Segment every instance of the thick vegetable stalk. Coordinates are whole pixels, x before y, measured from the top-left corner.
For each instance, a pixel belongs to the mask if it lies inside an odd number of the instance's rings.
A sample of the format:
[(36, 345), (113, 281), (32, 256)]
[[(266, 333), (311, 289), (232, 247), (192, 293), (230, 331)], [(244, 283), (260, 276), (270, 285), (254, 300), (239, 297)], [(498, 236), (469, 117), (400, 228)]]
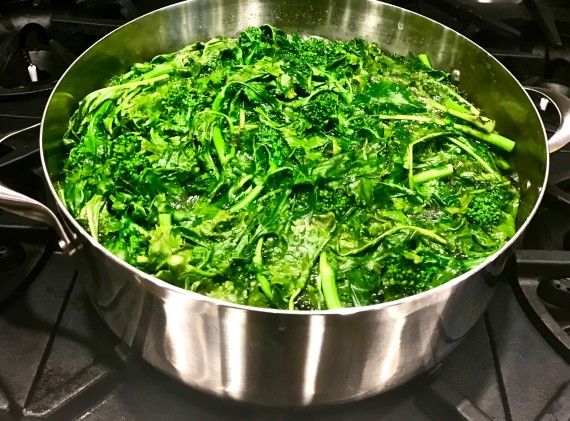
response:
[(319, 263), (319, 274), (322, 290), (327, 308), (331, 310), (342, 307), (337, 290), (335, 275), (334, 270), (328, 262), (326, 252), (320, 254)]
[(263, 237), (260, 237), (257, 243), (254, 259), (253, 257), (253, 262), (256, 268), (256, 277), (259, 283), (260, 287), (269, 300), (273, 300), (273, 296), (270, 283), (266, 276), (262, 274), (263, 268), (262, 248), (263, 246)]

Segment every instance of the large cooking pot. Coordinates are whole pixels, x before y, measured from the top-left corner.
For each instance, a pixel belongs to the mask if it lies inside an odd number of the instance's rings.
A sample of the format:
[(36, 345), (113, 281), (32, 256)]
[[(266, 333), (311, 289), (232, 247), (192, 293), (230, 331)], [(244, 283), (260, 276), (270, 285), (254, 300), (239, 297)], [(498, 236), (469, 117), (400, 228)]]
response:
[[(116, 30), (86, 51), (67, 71), (56, 86), (45, 111), (41, 128), (41, 156), (49, 187), (60, 211), (56, 218), (41, 205), (3, 187), (0, 191), (0, 207), (53, 224), (60, 233), (62, 247), (77, 258), (88, 295), (102, 318), (125, 343), (135, 348), (149, 364), (189, 385), (223, 397), (269, 405), (308, 405), (354, 400), (392, 389), (436, 365), (458, 344), (483, 313), (491, 297), (496, 278), (512, 248), (534, 214), (543, 195), (549, 167), (548, 143), (542, 122), (530, 98), (513, 76), (492, 56), (461, 35), (429, 19), (397, 7), (370, 0), (224, 0), (191, 0), (150, 13)], [(175, 287), (126, 264), (98, 244), (69, 213), (57, 197), (53, 183), (61, 178), (64, 159), (62, 140), (70, 116), (86, 94), (103, 86), (112, 75), (126, 71), (132, 63), (151, 59), (155, 55), (176, 50), (192, 42), (220, 35), (236, 36), (245, 26), (269, 23), (288, 31), (343, 40), (359, 37), (379, 43), (385, 51), (401, 54), (427, 53), (434, 65), (459, 77), (459, 89), (496, 121), (498, 131), (517, 141), (513, 156), (520, 178), (521, 200), (516, 235), (500, 250), (476, 268), (432, 290), (392, 302), (360, 308), (308, 312), (262, 309), (227, 303)], [(570, 138), (567, 126), (553, 137), (551, 149), (557, 149)], [(561, 114), (568, 122), (569, 105), (553, 94), (549, 101), (558, 101)]]

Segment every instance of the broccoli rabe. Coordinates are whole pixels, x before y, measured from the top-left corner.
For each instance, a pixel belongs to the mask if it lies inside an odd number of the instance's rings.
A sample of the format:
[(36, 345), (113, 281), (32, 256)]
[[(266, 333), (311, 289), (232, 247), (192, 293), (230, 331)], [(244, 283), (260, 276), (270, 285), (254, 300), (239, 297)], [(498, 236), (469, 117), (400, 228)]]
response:
[[(386, 285), (385, 293), (391, 300), (415, 294), (424, 290), (429, 287), (432, 275), (425, 270), (423, 265), (414, 263), (412, 260), (400, 255), (401, 256), (391, 256), (382, 263), (385, 268), (382, 277)], [(435, 267), (441, 271), (443, 269)]]
[(317, 95), (302, 108), (301, 115), (311, 123), (312, 127), (315, 131), (330, 131), (338, 123), (340, 118), (343, 118), (338, 114), (345, 112), (345, 108), (343, 103), (343, 99), (337, 94), (332, 92), (324, 92)]
[(294, 310), (329, 309), (376, 304), (419, 293), (450, 280), (496, 252), (515, 232), (515, 213), (519, 196), (509, 154), (517, 143), (495, 131), (495, 123), (458, 91), (446, 73), (433, 68), (427, 55), (404, 57), (385, 54), (377, 44), (358, 39), (345, 42), (285, 33), (274, 26), (246, 27), (237, 39), (219, 37), (190, 45), (177, 52), (163, 54), (146, 63), (135, 63), (127, 73), (115, 76), (108, 86), (89, 94), (72, 117), (63, 141), (69, 151), (59, 192), (67, 207), (96, 240), (123, 260), (152, 275), (185, 289), (240, 304)]
[(468, 220), (487, 230), (491, 229), (497, 225), (504, 216), (504, 211), (509, 205), (514, 197), (505, 188), (496, 187), (476, 193), (469, 203), (469, 205), (465, 214)]

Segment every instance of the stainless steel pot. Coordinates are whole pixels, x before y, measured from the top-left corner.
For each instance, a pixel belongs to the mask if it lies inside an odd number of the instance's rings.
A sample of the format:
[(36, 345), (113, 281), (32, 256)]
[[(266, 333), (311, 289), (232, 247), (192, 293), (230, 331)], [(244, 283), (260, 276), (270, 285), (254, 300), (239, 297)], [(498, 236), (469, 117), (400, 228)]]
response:
[[(125, 343), (136, 348), (150, 364), (189, 385), (223, 397), (267, 405), (309, 405), (354, 400), (392, 389), (436, 365), (457, 345), (483, 313), (492, 295), (495, 280), (512, 248), (534, 214), (543, 194), (549, 167), (548, 143), (543, 125), (529, 97), (511, 74), (488, 53), (457, 33), (422, 16), (373, 0), (277, 0), (191, 0), (148, 14), (111, 33), (88, 50), (69, 68), (54, 90), (44, 114), (41, 131), (42, 161), (51, 192), (59, 207), (59, 217), (51, 216), (43, 206), (5, 188), (0, 188), (0, 207), (55, 225), (62, 236), (62, 246), (79, 261), (85, 286), (98, 313)], [(497, 122), (498, 130), (517, 141), (514, 154), (522, 195), (516, 235), (502, 249), (478, 267), (435, 289), (393, 302), (360, 308), (309, 312), (260, 309), (226, 303), (177, 288), (127, 265), (95, 242), (61, 204), (52, 185), (61, 175), (64, 157), (61, 139), (70, 116), (86, 93), (101, 87), (112, 75), (125, 71), (134, 62), (147, 60), (160, 53), (177, 50), (187, 44), (219, 35), (235, 36), (247, 26), (269, 23), (286, 30), (337, 39), (359, 37), (378, 42), (386, 51), (402, 54), (427, 52), (435, 66), (460, 76), (460, 89)], [(568, 100), (555, 95), (549, 99), (557, 102), (565, 126), (553, 138), (550, 149), (554, 150), (570, 139)]]

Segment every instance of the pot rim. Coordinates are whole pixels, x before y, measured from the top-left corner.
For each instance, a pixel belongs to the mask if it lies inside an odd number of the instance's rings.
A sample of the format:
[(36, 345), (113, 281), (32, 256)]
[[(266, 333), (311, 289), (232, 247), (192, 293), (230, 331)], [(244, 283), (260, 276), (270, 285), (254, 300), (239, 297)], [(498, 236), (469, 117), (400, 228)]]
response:
[[(66, 223), (72, 225), (73, 231), (79, 233), (82, 241), (87, 241), (100, 252), (124, 268), (134, 273), (138, 278), (151, 283), (153, 286), (192, 300), (196, 300), (210, 303), (216, 306), (276, 315), (299, 316), (347, 316), (352, 314), (372, 312), (382, 309), (408, 305), (412, 305), (417, 301), (428, 300), (434, 296), (452, 288), (499, 259), (505, 253), (514, 246), (535, 215), (542, 201), (548, 179), (550, 163), (550, 155), (548, 151), (548, 139), (544, 124), (535, 106), (528, 93), (521, 84), (504, 65), (484, 49), (460, 33), (430, 18), (395, 5), (375, 0), (361, 0), (376, 7), (389, 7), (398, 9), (405, 14), (412, 14), (418, 17), (452, 32), (485, 53), (488, 59), (494, 61), (498, 65), (515, 81), (517, 86), (523, 91), (534, 112), (534, 116), (539, 122), (545, 147), (545, 166), (543, 182), (542, 186), (538, 187), (538, 196), (532, 210), (526, 219), (517, 229), (513, 237), (494, 253), (478, 265), (466, 272), (438, 286), (420, 293), (387, 302), (365, 306), (343, 308), (330, 310), (290, 310), (265, 308), (239, 304), (209, 297), (174, 285), (153, 276), (131, 265), (110, 252), (97, 241), (80, 225), (63, 204), (56, 191), (47, 168), (44, 150), (44, 127), (49, 106), (63, 81), (76, 64), (89, 52), (111, 36), (125, 27), (154, 14), (170, 8), (177, 8), (181, 3), (176, 3), (150, 12), (130, 21), (107, 34), (82, 53), (65, 71), (52, 91), (43, 113), (40, 131), (40, 152), (42, 167), (51, 195), (55, 198), (56, 204)], [(182, 3), (191, 3), (198, 0), (187, 0)]]

